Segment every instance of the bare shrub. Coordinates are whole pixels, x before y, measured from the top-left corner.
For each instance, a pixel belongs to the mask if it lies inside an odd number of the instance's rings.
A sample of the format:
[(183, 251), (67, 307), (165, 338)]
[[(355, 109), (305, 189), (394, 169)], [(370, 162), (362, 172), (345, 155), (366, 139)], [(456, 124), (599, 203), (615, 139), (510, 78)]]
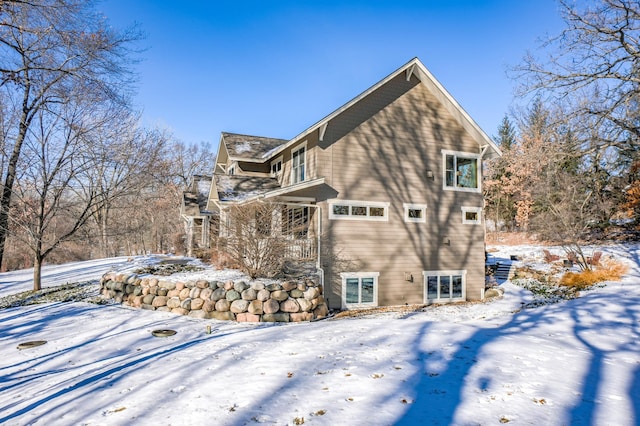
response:
[(274, 203), (255, 202), (242, 205), (235, 205), (226, 209), (227, 225), (225, 231), (225, 237), (220, 239), (220, 245), (231, 260), (239, 265), (239, 269), (244, 272), (252, 278), (261, 277), (274, 277), (282, 272), (286, 255), (287, 241), (280, 233), (278, 227), (279, 222), (278, 217), (282, 206)]

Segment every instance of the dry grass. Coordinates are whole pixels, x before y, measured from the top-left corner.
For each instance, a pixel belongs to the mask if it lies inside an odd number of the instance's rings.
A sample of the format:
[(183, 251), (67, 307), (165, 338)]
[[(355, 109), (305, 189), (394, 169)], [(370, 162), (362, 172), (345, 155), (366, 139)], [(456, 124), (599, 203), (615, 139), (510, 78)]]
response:
[(624, 264), (611, 259), (601, 261), (601, 266), (598, 266), (592, 270), (586, 270), (578, 273), (568, 272), (560, 279), (560, 284), (568, 287), (585, 288), (604, 281), (618, 281), (628, 272), (628, 266)]
[(486, 244), (511, 245), (536, 244), (540, 244), (540, 241), (538, 240), (536, 235), (528, 234), (524, 232), (487, 232), (486, 239)]

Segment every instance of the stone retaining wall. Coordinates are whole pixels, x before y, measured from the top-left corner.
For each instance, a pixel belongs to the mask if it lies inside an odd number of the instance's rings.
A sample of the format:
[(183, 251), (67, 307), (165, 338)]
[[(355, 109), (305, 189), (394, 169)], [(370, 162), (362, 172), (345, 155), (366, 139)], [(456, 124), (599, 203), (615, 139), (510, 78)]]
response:
[(258, 282), (247, 283), (243, 281), (229, 281), (225, 282), (200, 280), (194, 281), (177, 282), (155, 278), (141, 278), (134, 274), (106, 273), (101, 280), (101, 293), (104, 297), (129, 306), (145, 309), (171, 312), (203, 319), (234, 320), (242, 322), (290, 322), (307, 321), (327, 317), (328, 311), (322, 292), (322, 287), (310, 279), (291, 281), (268, 285)]

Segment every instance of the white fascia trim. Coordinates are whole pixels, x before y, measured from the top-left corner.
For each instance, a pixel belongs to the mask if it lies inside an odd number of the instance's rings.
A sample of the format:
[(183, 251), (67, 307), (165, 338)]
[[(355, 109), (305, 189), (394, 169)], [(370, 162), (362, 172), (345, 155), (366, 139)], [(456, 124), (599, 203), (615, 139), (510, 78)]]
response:
[(302, 182), (271, 191), (259, 196), (254, 198), (270, 198), (291, 192), (309, 188), (319, 185), (325, 184), (325, 177), (316, 179), (310, 180), (306, 180)]
[(254, 201), (272, 198), (298, 190), (310, 188), (315, 186), (320, 185), (325, 183), (325, 177), (309, 181), (305, 181), (298, 184), (293, 185), (278, 189), (244, 199), (240, 201), (230, 201), (224, 202), (224, 206), (239, 205), (243, 205)]
[[(461, 117), (465, 121), (460, 123), (464, 128), (466, 123), (484, 143), (477, 141), (480, 146), (487, 144), (497, 156), (502, 156), (502, 153), (499, 147), (480, 127), (471, 117), (466, 111), (456, 100), (419, 60), (415, 57), (416, 65), (417, 65), (415, 73), (426, 86), (432, 85), (432, 89), (436, 89), (448, 102), (443, 103), (446, 108), (456, 117), (455, 112), (459, 112)], [(453, 107), (453, 112), (449, 107)]]
[[(301, 133), (291, 139), (291, 141), (281, 146), (274, 154), (275, 155), (283, 151), (298, 141), (307, 137), (309, 134), (330, 121), (385, 84), (394, 78), (400, 73), (406, 71), (408, 67), (415, 66), (424, 68), (418, 58), (413, 58), (413, 59), (386, 77), (364, 91), (346, 103), (342, 106), (312, 125)], [(422, 76), (416, 74), (419, 78)]]
[[(477, 137), (479, 146), (485, 145), (489, 145), (496, 156), (501, 156), (502, 153), (499, 147), (479, 126), (453, 97), (431, 73), (427, 69), (417, 57), (412, 59), (407, 63), (352, 99), (299, 134), (273, 152), (271, 156), (277, 155), (302, 139), (307, 138), (309, 134), (323, 126), (343, 112), (394, 78), (401, 72), (405, 72), (408, 78), (414, 75), (432, 91), (435, 91), (437, 95), (441, 95), (442, 100), (446, 100), (445, 106), (448, 110), (459, 113), (459, 116), (464, 122), (459, 123), (464, 127), (469, 127)], [(453, 113), (454, 117), (458, 118), (458, 114)]]
[(254, 163), (263, 163), (266, 161), (262, 159), (248, 158), (238, 157), (234, 157), (230, 156), (229, 159), (231, 161), (239, 162)]

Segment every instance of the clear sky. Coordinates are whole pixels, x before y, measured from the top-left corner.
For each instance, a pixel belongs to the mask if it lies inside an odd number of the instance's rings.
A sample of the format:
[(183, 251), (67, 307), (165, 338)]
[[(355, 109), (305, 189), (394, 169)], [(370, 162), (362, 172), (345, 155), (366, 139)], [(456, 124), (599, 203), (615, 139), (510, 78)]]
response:
[(562, 25), (556, 0), (345, 0), (341, 1), (267, 0), (105, 0), (97, 6), (117, 28), (137, 22), (147, 35), (139, 46), (147, 48), (136, 68), (139, 75), (137, 106), (143, 109), (145, 125), (169, 128), (186, 143), (209, 142), (215, 147), (222, 131), (289, 139), (330, 113), (413, 58), (417, 56), (489, 135), (495, 135), (500, 121), (514, 103), (513, 89), (516, 83), (506, 75), (506, 67), (516, 65), (527, 51), (536, 48), (538, 39), (560, 31)]

